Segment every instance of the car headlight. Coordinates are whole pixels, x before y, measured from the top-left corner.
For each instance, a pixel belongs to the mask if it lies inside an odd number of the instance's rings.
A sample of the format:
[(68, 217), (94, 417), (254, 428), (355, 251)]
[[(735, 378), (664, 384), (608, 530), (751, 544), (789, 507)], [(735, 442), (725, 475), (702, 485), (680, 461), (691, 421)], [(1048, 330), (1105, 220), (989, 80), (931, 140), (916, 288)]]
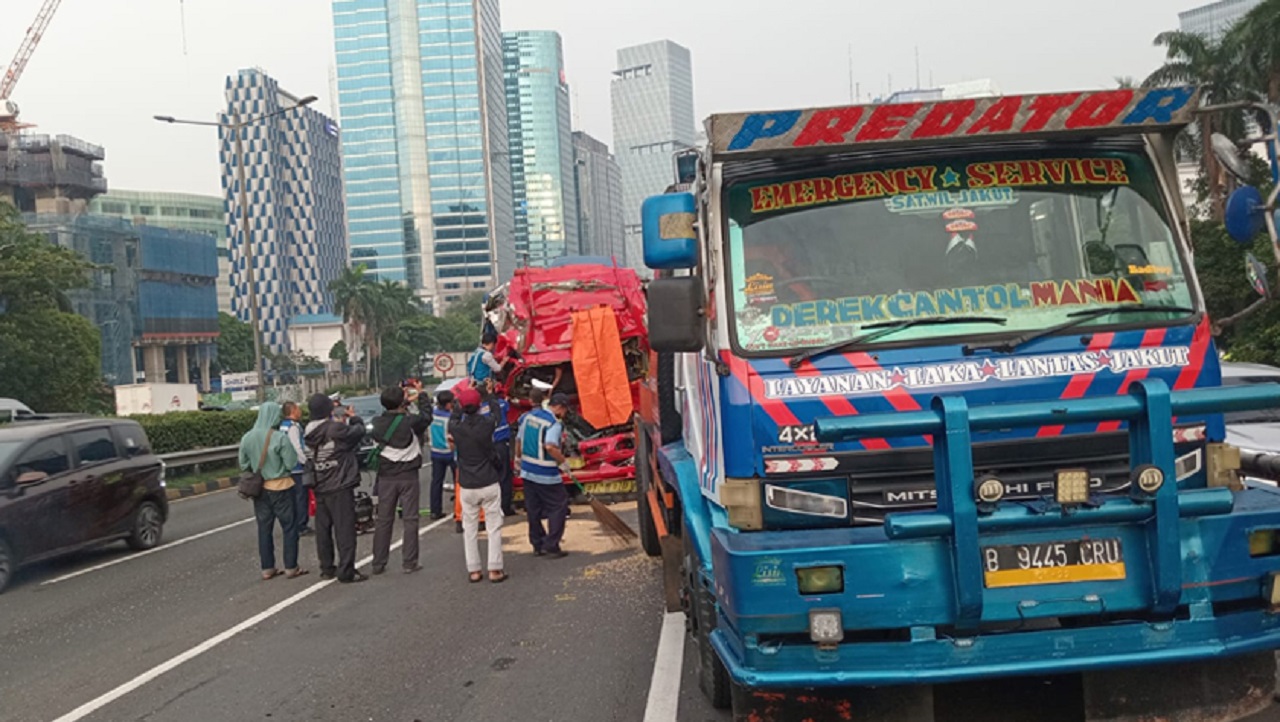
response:
[(848, 516), (848, 503), (846, 499), (838, 497), (768, 484), (766, 488), (766, 501), (769, 507), (783, 511), (806, 515), (843, 519)]
[(843, 570), (841, 566), (818, 566), (814, 567), (796, 568), (796, 573), (799, 592), (803, 595), (813, 595), (839, 593), (843, 592), (844, 588)]
[(816, 609), (809, 612), (809, 628), (811, 640), (821, 647), (833, 647), (843, 641), (844, 634), (841, 611), (837, 609)]
[(1064, 469), (1056, 471), (1055, 478), (1055, 487), (1056, 500), (1062, 506), (1085, 504), (1089, 499), (1090, 474), (1086, 469)]

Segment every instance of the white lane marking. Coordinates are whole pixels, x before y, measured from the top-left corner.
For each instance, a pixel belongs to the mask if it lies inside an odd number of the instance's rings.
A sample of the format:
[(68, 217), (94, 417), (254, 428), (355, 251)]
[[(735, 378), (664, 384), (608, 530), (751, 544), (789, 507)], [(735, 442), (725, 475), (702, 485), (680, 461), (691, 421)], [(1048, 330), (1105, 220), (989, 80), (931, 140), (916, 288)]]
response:
[(681, 686), (682, 668), (684, 653), (685, 615), (681, 612), (665, 613), (655, 661), (643, 722), (676, 722)]
[(128, 555), (49, 580), (42, 582), (41, 586), (51, 585), (72, 579), (76, 577), (136, 559), (181, 545), (255, 521), (255, 518), (251, 517), (171, 542), (156, 547), (152, 549)]
[(203, 494), (199, 494), (185, 497), (181, 497), (169, 500), (169, 505), (177, 504), (203, 498), (207, 498), (215, 494), (217, 494), (236, 490), (235, 486), (227, 488), (209, 491)]
[[(127, 682), (59, 717), (53, 722), (76, 722), (166, 673), (212, 649), (242, 632), (266, 620), (320, 590), (334, 583), (337, 580), (323, 580), (315, 583), (303, 590), (223, 632), (147, 671)], [(420, 529), (419, 537), (453, 519), (447, 517)], [(371, 555), (355, 563), (358, 568), (372, 563)], [(390, 550), (394, 551), (404, 543), (400, 540), (391, 545)]]

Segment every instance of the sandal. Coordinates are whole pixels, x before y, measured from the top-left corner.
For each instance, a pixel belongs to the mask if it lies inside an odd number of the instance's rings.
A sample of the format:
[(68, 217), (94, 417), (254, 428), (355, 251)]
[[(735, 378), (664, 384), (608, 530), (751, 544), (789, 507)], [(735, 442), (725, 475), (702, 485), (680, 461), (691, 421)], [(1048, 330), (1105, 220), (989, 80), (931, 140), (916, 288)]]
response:
[(483, 581), (483, 574), (480, 572), (470, 572), (469, 575), (469, 583), (478, 583)]
[(292, 570), (287, 571), (286, 578), (291, 579), (297, 578), (301, 576), (309, 574), (309, 570), (304, 569), (299, 567)]
[(262, 578), (264, 581), (272, 579), (285, 573), (278, 569), (272, 569), (270, 570), (264, 570), (262, 573)]
[(501, 571), (497, 576), (490, 575), (489, 580), (490, 582), (495, 584), (500, 583), (508, 579), (509, 575), (505, 571)]

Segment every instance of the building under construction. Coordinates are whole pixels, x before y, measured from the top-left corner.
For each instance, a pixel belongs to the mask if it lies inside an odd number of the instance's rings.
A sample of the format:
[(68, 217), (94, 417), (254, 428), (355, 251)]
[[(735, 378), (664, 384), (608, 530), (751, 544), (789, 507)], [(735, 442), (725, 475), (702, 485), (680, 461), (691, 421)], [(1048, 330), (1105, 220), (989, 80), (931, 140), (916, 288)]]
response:
[(106, 154), (102, 147), (68, 135), (57, 136), (0, 132), (0, 197), (9, 200), (21, 211), (31, 213), (76, 214), (85, 212), (90, 197), (106, 192), (107, 186), (102, 163)]

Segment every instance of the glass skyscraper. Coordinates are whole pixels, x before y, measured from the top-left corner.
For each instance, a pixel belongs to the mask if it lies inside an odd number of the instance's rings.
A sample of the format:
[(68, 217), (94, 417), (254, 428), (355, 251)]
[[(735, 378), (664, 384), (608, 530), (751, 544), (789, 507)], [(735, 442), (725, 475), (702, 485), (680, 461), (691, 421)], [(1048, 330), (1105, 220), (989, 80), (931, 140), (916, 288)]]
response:
[(1261, 4), (1262, 0), (1221, 0), (1178, 13), (1180, 29), (1185, 32), (1200, 35), (1213, 42), (1217, 41), (1237, 22), (1251, 10)]
[(374, 277), (405, 282), (438, 312), (467, 292), (489, 289), (514, 270), (511, 190), (498, 0), (333, 0), (335, 37), (351, 262), (366, 264)]
[(514, 205), (515, 249), (518, 261), (534, 266), (545, 266), (550, 259), (580, 253), (569, 93), (565, 79), (561, 36), (553, 31), (522, 31), (503, 34), (506, 93)]
[(661, 193), (674, 182), (673, 153), (696, 144), (691, 63), (690, 51), (668, 39), (617, 50), (617, 67), (611, 84), (614, 149), (622, 174), (626, 247), (626, 265), (643, 270), (640, 228), (640, 210), (643, 200), (649, 195)]
[(621, 172), (615, 158), (606, 144), (582, 131), (574, 131), (573, 136), (575, 163), (575, 183), (578, 196), (578, 211), (580, 244), (584, 255), (612, 258), (619, 264), (625, 263), (623, 210)]

